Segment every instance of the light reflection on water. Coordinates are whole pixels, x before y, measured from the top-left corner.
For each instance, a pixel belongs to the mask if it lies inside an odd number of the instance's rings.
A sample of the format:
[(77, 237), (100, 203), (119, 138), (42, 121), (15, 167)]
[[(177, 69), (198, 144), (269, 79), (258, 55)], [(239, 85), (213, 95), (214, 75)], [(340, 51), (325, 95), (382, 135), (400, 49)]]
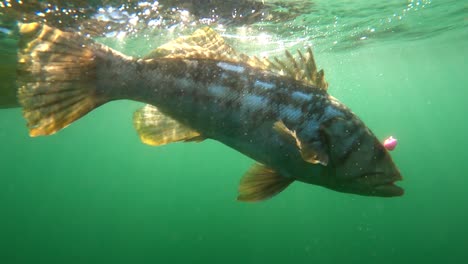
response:
[(433, 2), (429, 0), (411, 0), (407, 2), (387, 2), (371, 3), (367, 1), (354, 1), (352, 5), (345, 1), (228, 1), (144, 1), (129, 3), (125, 1), (104, 1), (72, 1), (65, 4), (61, 1), (30, 1), (26, 4), (20, 1), (0, 1), (0, 34), (9, 34), (14, 26), (14, 21), (42, 21), (62, 29), (79, 31), (92, 37), (117, 38), (121, 40), (128, 38), (143, 38), (162, 35), (161, 41), (166, 41), (165, 36), (188, 34), (200, 26), (207, 25), (218, 29), (227, 38), (239, 41), (241, 45), (247, 38), (250, 46), (265, 47), (266, 42), (273, 53), (281, 49), (295, 47), (298, 43), (309, 42), (322, 47), (322, 50), (355, 48), (376, 41), (388, 41), (425, 38), (455, 30), (464, 29), (464, 5), (456, 1)]

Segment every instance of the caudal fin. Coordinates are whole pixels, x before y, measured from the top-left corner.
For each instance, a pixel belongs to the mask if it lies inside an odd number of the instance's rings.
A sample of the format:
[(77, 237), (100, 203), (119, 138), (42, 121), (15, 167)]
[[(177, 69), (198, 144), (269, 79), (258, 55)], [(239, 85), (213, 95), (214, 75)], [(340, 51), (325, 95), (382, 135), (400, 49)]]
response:
[(96, 91), (96, 69), (98, 61), (96, 52), (98, 45), (77, 34), (66, 32), (37, 23), (20, 24), (21, 37), (19, 42), (17, 79), (18, 89), (18, 99), (23, 109), (23, 114), (26, 118), (30, 136), (49, 135), (54, 133), (70, 124), (98, 106), (108, 101)]

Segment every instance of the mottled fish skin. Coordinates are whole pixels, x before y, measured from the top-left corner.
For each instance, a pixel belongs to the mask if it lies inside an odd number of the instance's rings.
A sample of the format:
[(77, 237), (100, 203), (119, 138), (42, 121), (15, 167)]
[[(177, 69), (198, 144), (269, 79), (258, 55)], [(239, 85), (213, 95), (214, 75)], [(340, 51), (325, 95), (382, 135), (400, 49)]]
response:
[[(157, 54), (140, 59), (132, 58), (73, 33), (65, 32), (36, 23), (20, 25), (21, 38), (18, 56), (18, 96), (31, 136), (51, 135), (110, 100), (127, 99), (143, 102), (157, 107), (158, 118), (170, 119), (147, 124), (154, 126), (176, 123), (179, 133), (154, 140), (153, 136), (161, 136), (160, 132), (144, 126), (144, 120), (149, 119), (137, 111), (142, 120), (138, 121), (137, 130), (146, 142), (158, 144), (181, 141), (195, 141), (207, 138), (217, 140), (250, 157), (260, 163), (247, 172), (240, 184), (238, 199), (246, 201), (262, 200), (277, 194), (295, 180), (323, 186), (337, 191), (364, 195), (390, 197), (402, 195), (404, 190), (392, 183), (402, 179), (388, 152), (375, 136), (352, 111), (327, 93), (323, 70), (318, 72), (310, 48), (306, 59), (299, 51), (299, 60), (294, 60), (291, 54), (286, 52), (290, 66), (276, 59), (277, 64), (236, 54), (218, 35), (208, 29), (197, 31), (188, 39), (182, 38), (156, 49)], [(185, 42), (196, 43), (196, 47), (187, 46)]]
[(327, 185), (333, 179), (327, 176), (334, 171), (330, 168), (307, 163), (301, 158), (296, 147), (272, 129), (275, 122), (282, 120), (286, 125), (311, 142), (318, 144), (324, 144), (318, 132), (320, 125), (338, 116), (353, 120), (356, 128), (368, 130), (351, 111), (322, 89), (304, 84), (294, 79), (249, 67), (245, 65), (210, 60), (150, 59), (122, 63), (123, 66), (112, 65), (107, 69), (114, 69), (114, 72), (104, 71), (100, 74), (102, 90), (115, 99), (131, 99), (157, 106), (160, 111), (199, 132), (205, 137), (215, 139), (280, 172), (283, 176), (314, 184)]

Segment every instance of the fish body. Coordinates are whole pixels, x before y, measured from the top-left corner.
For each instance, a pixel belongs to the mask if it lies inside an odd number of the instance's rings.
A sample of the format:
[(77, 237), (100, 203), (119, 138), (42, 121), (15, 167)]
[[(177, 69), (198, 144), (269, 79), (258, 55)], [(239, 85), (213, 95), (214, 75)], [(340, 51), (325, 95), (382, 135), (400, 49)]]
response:
[(322, 186), (338, 191), (373, 196), (398, 196), (403, 194), (403, 190), (392, 183), (402, 178), (389, 154), (363, 122), (347, 107), (328, 94), (322, 71), (317, 71), (311, 50), (304, 56), (301, 52), (297, 61), (287, 52), (288, 62), (263, 60), (238, 54), (211, 29), (201, 29), (188, 38), (181, 38), (162, 46), (144, 58), (132, 58), (76, 35), (34, 23), (20, 26), (23, 35), (22, 48), (19, 54), (19, 99), (32, 136), (53, 134), (95, 108), (111, 100), (127, 99), (148, 103), (145, 107), (135, 113), (134, 120), (135, 126), (143, 142), (152, 145), (159, 145), (181, 141), (201, 141), (208, 138), (221, 142), (258, 162), (246, 174), (241, 181), (238, 199), (245, 201), (265, 200), (281, 191), (295, 180)]
[(297, 179), (315, 184), (321, 180), (316, 175), (326, 172), (326, 167), (314, 165), (303, 160), (297, 150), (296, 143), (274, 130), (275, 123), (281, 120), (285, 125), (311, 139), (319, 140), (318, 129), (319, 125), (344, 111), (349, 113), (346, 108), (323, 90), (316, 87), (311, 87), (292, 79), (255, 69), (245, 65), (205, 60), (192, 60), (172, 59), (168, 61), (155, 60), (141, 61), (141, 65), (135, 66), (133, 76), (140, 76), (135, 83), (128, 83), (128, 87), (121, 87), (122, 91), (115, 91), (124, 80), (119, 80), (116, 76), (129, 76), (116, 73), (114, 77), (108, 78), (102, 87), (112, 87), (109, 94), (123, 98), (144, 102), (156, 106), (159, 111), (198, 132), (205, 137), (219, 141), (263, 164), (267, 164), (285, 177)]

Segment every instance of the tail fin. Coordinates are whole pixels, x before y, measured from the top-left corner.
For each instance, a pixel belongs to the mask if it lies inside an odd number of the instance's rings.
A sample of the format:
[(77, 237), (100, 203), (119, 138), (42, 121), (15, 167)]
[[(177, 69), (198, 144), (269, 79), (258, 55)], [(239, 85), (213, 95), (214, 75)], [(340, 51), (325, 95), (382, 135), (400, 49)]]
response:
[(54, 133), (65, 127), (108, 100), (96, 91), (96, 65), (100, 60), (96, 59), (100, 46), (83, 37), (78, 34), (65, 32), (38, 23), (20, 24), (21, 39), (19, 43), (17, 81), (18, 87), (18, 99), (23, 108), (23, 113), (28, 125), (30, 136), (49, 135)]

